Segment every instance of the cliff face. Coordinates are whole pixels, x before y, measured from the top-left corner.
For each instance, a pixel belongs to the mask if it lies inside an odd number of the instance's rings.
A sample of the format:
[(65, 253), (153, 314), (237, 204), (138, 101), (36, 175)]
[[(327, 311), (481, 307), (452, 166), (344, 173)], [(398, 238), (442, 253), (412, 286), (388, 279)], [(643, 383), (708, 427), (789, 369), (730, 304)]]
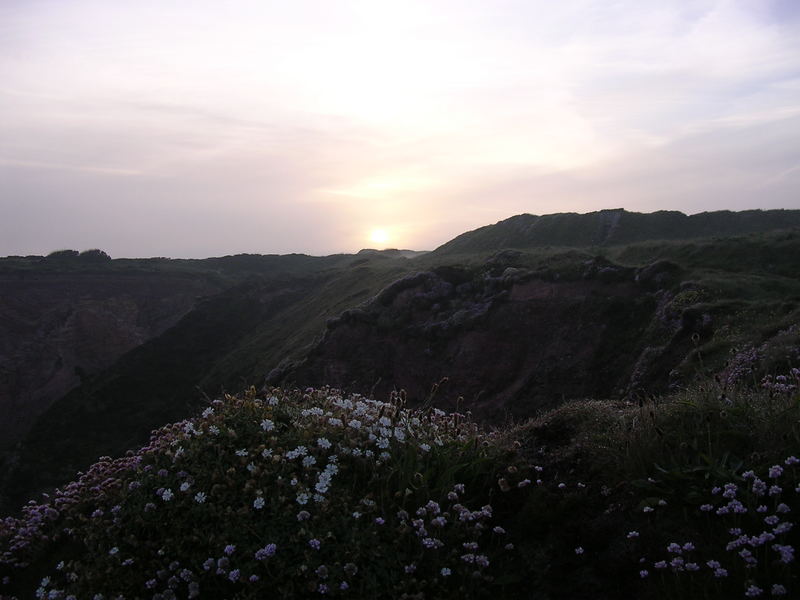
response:
[[(656, 358), (677, 364), (691, 348), (690, 335), (698, 330), (697, 324), (662, 318), (664, 299), (670, 297), (666, 288), (676, 284), (676, 268), (667, 262), (644, 269), (625, 268), (597, 259), (582, 263), (579, 273), (563, 274), (514, 267), (501, 258), (474, 270), (443, 268), (411, 275), (390, 286), (369, 303), (329, 322), (325, 336), (303, 361), (269, 375), (269, 383), (296, 382), (308, 385), (329, 385), (384, 397), (393, 389), (404, 388), (411, 403), (425, 402), (436, 384), (434, 403), (446, 408), (468, 409), (482, 418), (498, 422), (509, 416), (526, 417), (570, 399), (585, 397), (617, 397), (636, 392), (642, 383), (666, 386), (666, 376), (657, 383), (646, 367)], [(656, 338), (668, 342), (656, 352), (651, 345)], [(660, 365), (659, 376), (669, 372), (672, 365)]]
[(24, 436), (40, 413), (85, 379), (111, 365), (122, 355), (168, 329), (193, 307), (198, 297), (219, 291), (217, 286), (204, 277), (156, 273), (16, 272), (0, 274), (0, 430), (0, 451), (7, 449)]

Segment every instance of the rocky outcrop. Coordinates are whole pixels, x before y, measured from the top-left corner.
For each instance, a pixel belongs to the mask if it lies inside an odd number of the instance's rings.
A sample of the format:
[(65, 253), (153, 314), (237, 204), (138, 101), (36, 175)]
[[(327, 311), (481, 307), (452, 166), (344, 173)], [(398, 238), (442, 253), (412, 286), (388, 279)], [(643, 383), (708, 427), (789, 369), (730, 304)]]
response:
[[(653, 361), (680, 361), (691, 347), (683, 331), (694, 332), (696, 324), (666, 319), (664, 305), (677, 281), (680, 269), (665, 260), (638, 270), (617, 265), (598, 256), (569, 271), (535, 270), (519, 266), (512, 250), (493, 255), (481, 268), (448, 267), (411, 274), (393, 283), (368, 302), (329, 321), (324, 336), (303, 360), (272, 371), (267, 384), (329, 385), (384, 397), (394, 389), (405, 389), (410, 402), (422, 403), (431, 398), (441, 407), (469, 410), (482, 418), (497, 422), (509, 417), (526, 417), (570, 399), (588, 397), (623, 397), (641, 390), (654, 378)], [(669, 352), (652, 350), (653, 342), (664, 339)], [(658, 374), (672, 370), (659, 362)]]

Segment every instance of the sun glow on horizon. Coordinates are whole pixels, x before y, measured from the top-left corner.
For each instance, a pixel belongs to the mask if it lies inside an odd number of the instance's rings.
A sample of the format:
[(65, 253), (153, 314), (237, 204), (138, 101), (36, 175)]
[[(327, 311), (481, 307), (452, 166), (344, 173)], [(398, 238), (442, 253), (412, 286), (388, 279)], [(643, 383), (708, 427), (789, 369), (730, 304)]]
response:
[(385, 229), (379, 228), (375, 228), (370, 231), (369, 238), (371, 242), (381, 245), (385, 245), (389, 241), (390, 237), (388, 233)]
[(540, 2), (319, 1), (273, 2), (238, 0), (233, 11), (208, 0), (185, 2), (75, 0), (71, 2), (0, 2), (0, 139), (0, 256), (42, 254), (57, 248), (102, 248), (113, 256), (165, 256), (195, 258), (243, 253), (306, 253), (324, 255), (370, 248), (432, 249), (460, 234), (522, 213), (588, 212), (621, 205), (632, 211), (678, 210), (685, 212), (800, 207), (797, 151), (800, 128), (797, 75), (800, 70), (800, 1), (687, 0), (651, 7), (641, 0)]

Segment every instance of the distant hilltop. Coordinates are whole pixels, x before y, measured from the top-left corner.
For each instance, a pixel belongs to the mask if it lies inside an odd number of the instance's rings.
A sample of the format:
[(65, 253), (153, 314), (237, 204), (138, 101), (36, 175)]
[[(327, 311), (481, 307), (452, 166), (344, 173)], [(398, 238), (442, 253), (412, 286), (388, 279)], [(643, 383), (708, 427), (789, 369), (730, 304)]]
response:
[(542, 216), (523, 214), (460, 235), (436, 249), (435, 254), (460, 254), (510, 248), (518, 249), (551, 246), (588, 247), (595, 246), (611, 246), (658, 240), (684, 240), (698, 238), (725, 237), (800, 227), (800, 210), (758, 210), (705, 212), (689, 215), (676, 211), (661, 211), (650, 213), (629, 212), (621, 208), (585, 213), (559, 213)]

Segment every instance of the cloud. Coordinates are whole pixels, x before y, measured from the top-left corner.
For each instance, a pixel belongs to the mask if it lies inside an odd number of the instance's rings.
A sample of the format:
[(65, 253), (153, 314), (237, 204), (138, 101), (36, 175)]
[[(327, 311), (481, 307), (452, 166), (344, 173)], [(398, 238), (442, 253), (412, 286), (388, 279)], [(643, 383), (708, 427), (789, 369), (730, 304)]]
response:
[(367, 244), (370, 229), (384, 226), (403, 247), (430, 248), (463, 231), (524, 211), (539, 213), (621, 206), (642, 210), (797, 206), (798, 94), (800, 90), (800, 17), (787, 1), (707, 0), (654, 4), (637, 1), (566, 0), (555, 4), (508, 0), (487, 3), (358, 1), (271, 3), (243, 0), (231, 3), (224, 13), (210, 0), (184, 5), (145, 0), (126, 4), (81, 0), (68, 4), (33, 0), (0, 5), (4, 34), (0, 40), (0, 181), (0, 253), (42, 252), (60, 247), (103, 247), (114, 255), (202, 256), (234, 252), (351, 251)]
[(70, 165), (13, 159), (7, 159), (0, 157), (0, 165), (4, 165), (12, 167), (19, 167), (35, 169), (76, 171), (106, 175), (126, 176), (139, 175), (140, 171), (128, 169), (122, 169), (84, 165)]
[[(709, 210), (764, 208), (800, 208), (799, 181), (796, 176), (797, 140), (800, 135), (800, 116), (771, 122), (768, 126), (761, 124), (737, 127), (728, 126), (694, 134), (585, 168), (546, 173), (518, 169), (479, 174), (443, 203), (471, 205), (485, 199), (493, 213), (487, 222), (499, 220), (511, 214), (526, 212), (537, 214), (564, 211), (582, 212), (612, 207), (623, 207), (635, 211), (674, 210), (693, 213)], [(785, 164), (795, 165), (786, 170)]]

